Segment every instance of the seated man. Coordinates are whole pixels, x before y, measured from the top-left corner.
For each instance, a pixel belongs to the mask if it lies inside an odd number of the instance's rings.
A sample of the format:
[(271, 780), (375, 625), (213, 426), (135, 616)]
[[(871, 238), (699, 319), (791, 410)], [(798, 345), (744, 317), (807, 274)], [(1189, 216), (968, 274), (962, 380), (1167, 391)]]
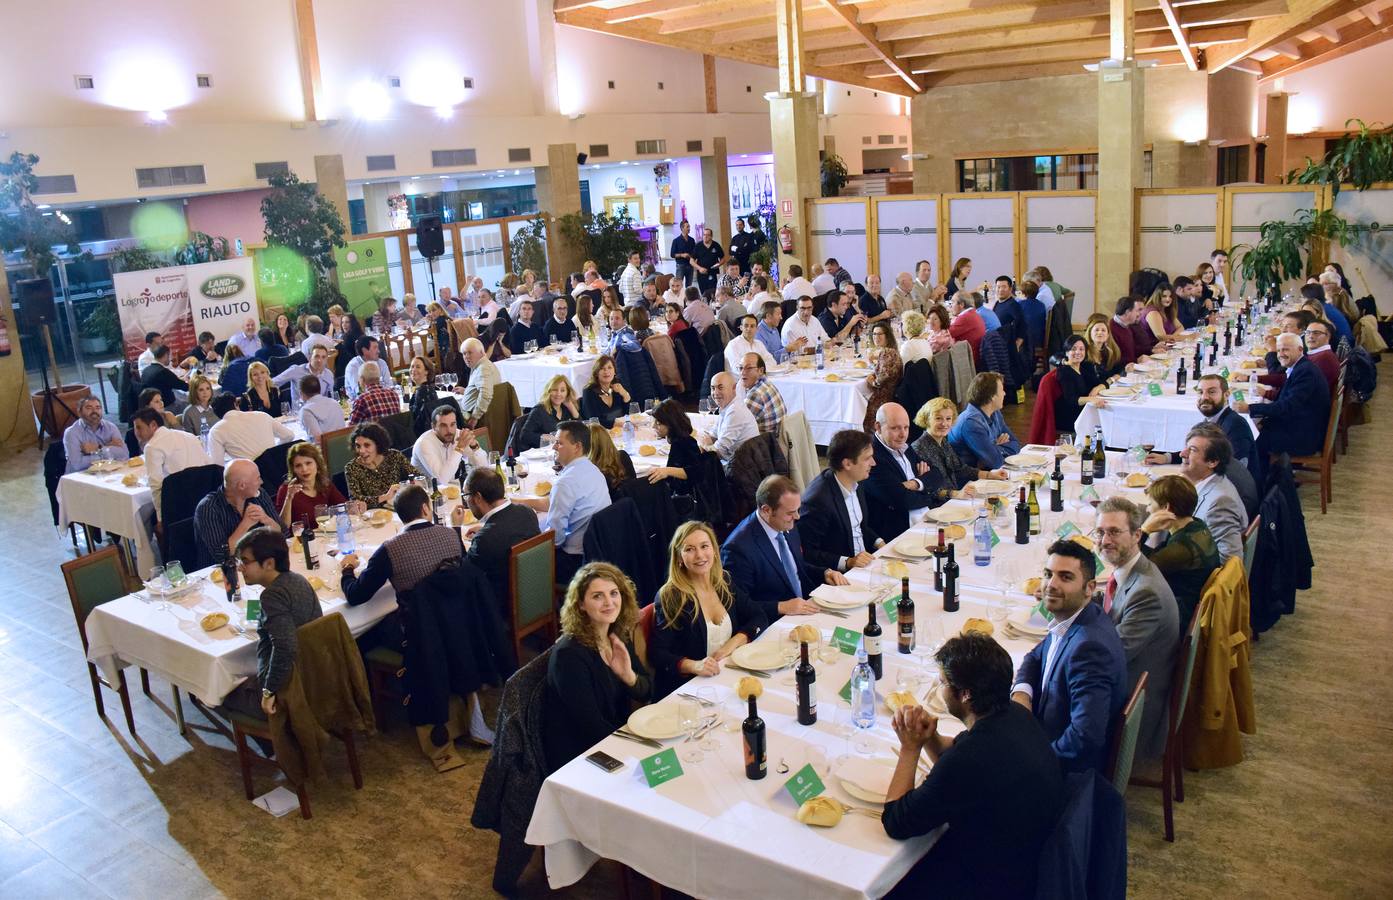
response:
[(812, 480), (803, 493), (800, 515), (803, 523), (801, 531), (808, 561), (818, 568), (842, 571), (872, 563), (872, 551), (885, 543), (871, 525), (865, 493), (858, 488), (868, 477), (875, 462), (870, 438), (862, 431), (845, 430), (836, 433), (829, 444), (827, 453), (828, 467)]
[(298, 384), (301, 407), (299, 414), (299, 421), (310, 440), (317, 442), (323, 433), (342, 429), (346, 427), (346, 421), (341, 405), (322, 392), (323, 384), (319, 376), (309, 373), (301, 377)]
[(1179, 612), (1174, 594), (1161, 571), (1141, 553), (1142, 526), (1146, 519), (1145, 509), (1120, 496), (1104, 498), (1097, 511), (1097, 528), (1095, 534), (1100, 555), (1113, 569), (1104, 591), (1102, 609), (1111, 618), (1123, 646), (1128, 672), (1127, 696), (1131, 694), (1143, 673), (1149, 673), (1136, 754), (1140, 760), (1158, 760), (1164, 753), (1167, 731), (1169, 694), (1179, 640)]
[(305, 327), (308, 333), (301, 343), (299, 348), (302, 354), (308, 359), (312, 358), (315, 348), (322, 348), (327, 352), (333, 350), (336, 346), (336, 341), (325, 333), (326, 327), (323, 319), (316, 315), (310, 315), (305, 320)]
[(735, 374), (740, 372), (743, 360), (748, 353), (756, 353), (762, 357), (767, 368), (773, 368), (776, 364), (774, 356), (759, 340), (757, 336), (759, 321), (754, 315), (744, 315), (740, 321), (740, 332), (727, 343), (724, 353), (726, 371)]
[(1234, 484), (1225, 473), (1232, 463), (1232, 450), (1229, 441), (1218, 427), (1210, 423), (1200, 423), (1187, 434), (1186, 447), (1181, 453), (1181, 465), (1179, 473), (1194, 485), (1198, 498), (1194, 516), (1207, 524), (1223, 561), (1235, 556), (1241, 559), (1243, 555), (1243, 534), (1249, 522), (1245, 506)]
[(959, 291), (947, 300), (947, 308), (952, 318), (949, 327), (949, 331), (955, 341), (967, 341), (971, 348), (975, 365), (980, 363), (980, 344), (986, 333), (986, 325), (973, 304), (973, 294), (966, 291)]
[(198, 502), (194, 515), (194, 528), (196, 539), (208, 552), (215, 563), (220, 564), (232, 554), (238, 542), (248, 531), (260, 526), (272, 527), (280, 534), (282, 527), (272, 499), (262, 487), (262, 478), (256, 465), (248, 459), (237, 459), (225, 464), (223, 487), (212, 491)]
[(295, 438), (294, 432), (269, 414), (259, 411), (242, 411), (229, 407), (225, 413), (220, 411), (225, 402), (220, 394), (214, 401), (214, 412), (220, 412), (221, 419), (209, 430), (208, 455), (217, 464), (228, 458), (254, 460), (267, 449)]
[[(888, 790), (882, 820), (886, 835), (899, 840), (922, 836), (945, 824), (949, 828), (895, 889), (904, 896), (979, 897), (1034, 897), (1039, 856), (1062, 810), (1066, 797), (1059, 763), (1042, 728), (1028, 710), (1010, 701), (1011, 658), (991, 637), (970, 632), (950, 638), (935, 655), (944, 682), (943, 697), (948, 712), (967, 726), (956, 738), (938, 735), (937, 720), (919, 705), (901, 707), (890, 721), (900, 743), (897, 765)], [(915, 787), (922, 752), (928, 754), (929, 774)], [(1002, 771), (1011, 771), (1009, 780), (999, 777)]]
[(1277, 356), (1286, 371), (1286, 381), (1274, 401), (1254, 403), (1242, 402), (1233, 405), (1237, 412), (1250, 414), (1261, 429), (1248, 464), (1260, 489), (1264, 482), (1270, 454), (1310, 455), (1319, 452), (1323, 448), (1331, 404), (1330, 391), (1322, 372), (1305, 356), (1300, 338), (1291, 334), (1279, 334), (1277, 338)]
[(780, 328), (782, 320), (782, 313), (780, 304), (772, 299), (763, 303), (760, 312), (760, 319), (756, 332), (756, 337), (760, 345), (766, 349), (776, 362), (784, 362), (790, 353), (784, 346)]
[(79, 400), (75, 411), (78, 417), (64, 432), (63, 441), (66, 458), (66, 473), (85, 471), (100, 458), (123, 461), (129, 459), (130, 454), (119, 428), (113, 423), (104, 419), (104, 413), (101, 401), (96, 397), (88, 396)]
[(895, 314), (890, 311), (884, 298), (881, 293), (881, 277), (876, 274), (869, 274), (866, 278), (865, 292), (858, 299), (858, 310), (865, 316), (868, 323), (894, 318)]
[(376, 367), (380, 358), (381, 344), (377, 339), (366, 335), (359, 337), (355, 344), (357, 355), (347, 363), (344, 374), (344, 388), (350, 399), (355, 399), (362, 389), (361, 374), (363, 367), (369, 363)]
[(290, 570), (288, 545), (279, 527), (256, 527), (243, 534), (235, 544), (234, 555), (245, 583), (261, 587), (259, 616), (257, 622), (257, 673), (227, 695), (220, 707), (252, 717), (265, 719), (277, 711), (277, 695), (288, 685), (297, 657), (297, 629), (321, 617), (322, 611), (317, 595), (305, 577)]
[(231, 336), (228, 343), (237, 347), (244, 357), (253, 358), (262, 345), (259, 336), (259, 323), (255, 317), (248, 316), (244, 321), (241, 331)]
[(355, 425), (365, 421), (374, 421), (394, 415), (401, 412), (401, 398), (392, 388), (383, 383), (382, 363), (362, 366), (360, 377), (363, 390), (353, 402), (348, 424)]
[(534, 305), (530, 298), (525, 298), (520, 301), (517, 320), (512, 326), (509, 332), (508, 341), (510, 351), (514, 354), (523, 354), (527, 343), (535, 341), (538, 348), (544, 347), (547, 342), (545, 334), (541, 327), (533, 323)]
[(144, 370), (154, 363), (154, 351), (165, 344), (161, 333), (154, 331), (146, 332), (145, 338), (146, 348), (138, 357), (136, 364), (137, 373), (143, 376)]
[(1132, 330), (1132, 326), (1140, 322), (1145, 308), (1139, 298), (1131, 296), (1125, 296), (1116, 301), (1115, 314), (1109, 322), (1110, 331), (1114, 341), (1119, 346), (1121, 362), (1127, 367), (1139, 361)]
[(721, 560), (737, 591), (752, 599), (770, 622), (783, 615), (806, 615), (818, 612), (820, 607), (806, 598), (819, 583), (845, 585), (849, 583), (842, 574), (831, 568), (820, 569), (806, 562), (797, 528), (801, 500), (794, 482), (788, 477), (776, 474), (764, 478), (756, 492), (756, 510), (739, 523), (721, 546)]
[(569, 310), (568, 299), (559, 295), (552, 303), (552, 315), (543, 326), (543, 344), (549, 344), (554, 337), (562, 343), (573, 343), (576, 339), (576, 325), (569, 317)]
[(196, 365), (221, 363), (221, 356), (216, 349), (216, 338), (212, 332), (204, 331), (199, 334), (197, 346), (190, 353), (189, 359)]
[(308, 374), (314, 376), (319, 382), (318, 394), (325, 397), (332, 395), (334, 387), (334, 374), (328, 363), (328, 350), (322, 344), (313, 346), (307, 356), (308, 362), (290, 366), (272, 378), (273, 387), (278, 388), (288, 383), (291, 388), (292, 404), (301, 402), (300, 383)]
[(932, 505), (935, 494), (946, 485), (942, 474), (931, 470), (908, 443), (910, 420), (907, 412), (900, 403), (890, 402), (880, 407), (876, 415), (876, 427), (872, 445), (875, 464), (865, 484), (871, 526), (888, 542), (898, 538), (925, 509)]
[(424, 433), (414, 443), (411, 455), (411, 463), (419, 471), (443, 484), (459, 478), (462, 463), (475, 468), (488, 466), (488, 454), (481, 447), (471, 430), (458, 428), (456, 408), (443, 403), (432, 411), (432, 429)]
[(527, 507), (510, 502), (506, 497), (503, 480), (494, 469), (485, 466), (472, 469), (465, 483), (463, 500), (478, 521), (466, 530), (471, 539), (467, 553), (468, 557), (490, 579), (494, 596), (503, 610), (503, 620), (508, 622), (511, 615), (511, 592), (509, 586), (509, 556), (513, 546), (535, 536), (540, 532), (537, 514)]
[(522, 498), (517, 501), (539, 512), (548, 512), (548, 526), (554, 533), (556, 548), (555, 578), (558, 584), (568, 583), (581, 565), (585, 532), (594, 514), (609, 506), (611, 501), (608, 485), (604, 475), (588, 456), (590, 449), (590, 432), (585, 424), (573, 420), (560, 423), (553, 447), (557, 464), (562, 467), (547, 498)]
[(740, 371), (741, 384), (744, 390), (744, 403), (757, 423), (759, 432), (777, 434), (786, 412), (785, 405), (778, 390), (768, 379), (764, 358), (752, 352), (744, 355)]
[(138, 410), (132, 417), (132, 426), (143, 451), (156, 518), (160, 517), (163, 481), (169, 476), (187, 468), (212, 464), (198, 437), (179, 428), (167, 428), (160, 413), (147, 407)]
[(167, 408), (173, 411), (177, 403), (176, 391), (187, 392), (187, 383), (170, 365), (170, 350), (168, 346), (160, 344), (153, 349), (153, 362), (141, 371), (141, 382), (143, 387), (158, 390)]
[(948, 436), (949, 443), (964, 461), (981, 469), (995, 470), (1003, 466), (1006, 456), (1020, 453), (1021, 444), (1006, 424), (1001, 412), (1005, 399), (1004, 381), (998, 372), (979, 372), (970, 385), (966, 396), (967, 403), (955, 422)]
[(714, 431), (710, 433), (701, 433), (698, 439), (703, 449), (716, 452), (724, 465), (729, 465), (738, 447), (747, 440), (759, 434), (758, 424), (745, 404), (737, 400), (734, 377), (728, 372), (719, 372), (711, 378), (711, 399), (718, 407), (718, 418)]
[[(1245, 465), (1254, 443), (1253, 431), (1248, 421), (1231, 409), (1229, 403), (1230, 391), (1228, 381), (1220, 373), (1203, 374), (1193, 389), (1196, 394), (1196, 406), (1206, 423), (1216, 424), (1228, 438), (1235, 460)], [(1149, 453), (1147, 460), (1148, 464), (1181, 463), (1181, 454)]]
[(787, 275), (789, 279), (782, 289), (782, 299), (787, 300), (795, 299), (802, 296), (808, 296), (814, 293), (811, 282), (804, 277), (804, 272), (801, 266), (795, 264), (788, 267)]
[(1099, 604), (1091, 602), (1095, 587), (1095, 556), (1076, 541), (1057, 540), (1048, 547), (1040, 596), (1051, 618), (1047, 637), (1027, 654), (1016, 674), (1012, 700), (1033, 711), (1066, 772), (1101, 770), (1105, 764), (1114, 724), (1126, 701), (1127, 669), (1125, 653), (1115, 626)]
[(784, 348), (789, 354), (813, 352), (819, 344), (829, 339), (820, 319), (813, 315), (814, 301), (810, 296), (804, 295), (797, 298), (797, 313), (785, 322), (781, 330), (781, 337)]
[(857, 328), (864, 324), (866, 318), (858, 311), (853, 309), (850, 298), (844, 294), (839, 294), (829, 300), (827, 306), (818, 318), (825, 333), (831, 341), (839, 342), (850, 341)]
[(501, 377), (496, 365), (488, 359), (483, 343), (478, 338), (469, 338), (463, 343), (462, 352), (470, 372), (466, 386), (461, 398), (460, 407), (465, 419), (464, 425), (471, 429), (476, 427), (485, 414), (492, 399), (494, 388), (499, 384)]

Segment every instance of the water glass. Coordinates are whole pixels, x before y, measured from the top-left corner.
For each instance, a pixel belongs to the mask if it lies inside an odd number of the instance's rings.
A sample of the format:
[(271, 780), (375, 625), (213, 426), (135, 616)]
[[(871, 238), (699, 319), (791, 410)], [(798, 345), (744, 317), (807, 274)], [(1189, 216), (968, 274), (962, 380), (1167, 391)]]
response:
[(713, 752), (721, 748), (712, 735), (722, 716), (722, 707), (715, 701), (716, 694), (714, 689), (710, 687), (698, 687), (692, 691), (703, 710), (703, 717), (708, 715), (716, 717), (717, 724), (708, 730), (698, 745), (702, 751)]
[(783, 662), (787, 670), (778, 682), (785, 686), (796, 686), (796, 680), (792, 667), (800, 658), (801, 653), (800, 642), (794, 637), (794, 630), (790, 627), (782, 630), (779, 636), (779, 645)]
[(177, 588), (183, 585), (186, 581), (187, 577), (182, 567), (182, 563), (178, 560), (167, 562), (164, 568), (164, 576), (171, 587)]
[(681, 756), (683, 761), (691, 763), (699, 762), (703, 757), (701, 750), (693, 738), (703, 722), (702, 711), (703, 707), (696, 699), (687, 697), (678, 697), (678, 709), (679, 725), (687, 736), (682, 745), (683, 749)]
[(826, 749), (819, 745), (810, 744), (804, 747), (803, 760), (804, 766), (810, 766), (825, 784), (830, 777), (830, 764)]

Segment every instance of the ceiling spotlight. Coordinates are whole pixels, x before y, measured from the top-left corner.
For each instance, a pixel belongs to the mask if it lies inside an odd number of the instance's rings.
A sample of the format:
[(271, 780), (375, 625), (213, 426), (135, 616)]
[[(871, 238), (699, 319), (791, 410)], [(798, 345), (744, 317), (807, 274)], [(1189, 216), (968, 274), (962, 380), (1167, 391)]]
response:
[(147, 112), (147, 117), (150, 122), (162, 123), (168, 120), (167, 111), (155, 109)]
[(447, 105), (440, 105), (435, 108), (435, 113), (437, 117), (443, 120), (447, 120), (453, 118), (454, 110), (453, 106)]
[(349, 104), (360, 119), (375, 120), (385, 118), (390, 108), (391, 101), (386, 88), (380, 83), (365, 81), (357, 84), (349, 94)]

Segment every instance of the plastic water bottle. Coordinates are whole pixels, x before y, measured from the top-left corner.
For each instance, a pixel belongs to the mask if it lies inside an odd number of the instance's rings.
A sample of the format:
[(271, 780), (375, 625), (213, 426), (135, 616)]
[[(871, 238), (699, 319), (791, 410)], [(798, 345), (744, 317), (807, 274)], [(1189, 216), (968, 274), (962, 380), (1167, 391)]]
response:
[(200, 426), (200, 440), (206, 454), (209, 448), (209, 443), (210, 427), (205, 419)]
[(825, 367), (825, 358), (822, 338), (819, 338), (816, 346), (815, 357), (816, 370), (821, 373)]
[(991, 529), (989, 524), (985, 504), (979, 511), (975, 520), (973, 529), (974, 535), (974, 564), (979, 567), (990, 566), (992, 553), (991, 536)]
[(876, 718), (875, 677), (869, 665), (865, 648), (862, 644), (857, 650), (856, 663), (852, 671), (850, 685), (850, 699), (853, 725), (863, 733), (874, 727)]
[(338, 550), (340, 557), (356, 552), (356, 544), (352, 527), (346, 505), (340, 504), (335, 507), (336, 531)]
[(630, 416), (626, 416), (623, 428), (623, 440), (625, 449), (632, 457), (636, 452), (636, 430), (634, 425)]

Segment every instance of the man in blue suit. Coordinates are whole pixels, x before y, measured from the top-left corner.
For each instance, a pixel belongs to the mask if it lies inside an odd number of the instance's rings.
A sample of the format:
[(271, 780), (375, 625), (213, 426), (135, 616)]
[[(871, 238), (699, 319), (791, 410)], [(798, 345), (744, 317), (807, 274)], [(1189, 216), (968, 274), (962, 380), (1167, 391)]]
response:
[(912, 520), (928, 507), (940, 505), (948, 495), (943, 474), (930, 469), (909, 443), (909, 415), (900, 403), (890, 402), (882, 405), (876, 415), (876, 427), (872, 445), (875, 464), (865, 484), (870, 524), (881, 537), (891, 542), (909, 528)]
[(1234, 405), (1236, 412), (1249, 414), (1259, 424), (1260, 432), (1249, 460), (1249, 467), (1261, 491), (1263, 486), (1270, 454), (1306, 455), (1316, 453), (1323, 447), (1331, 403), (1330, 387), (1321, 371), (1305, 356), (1300, 337), (1284, 333), (1277, 336), (1277, 356), (1286, 373), (1286, 380), (1274, 401), (1255, 403), (1240, 402)]
[(1028, 653), (1017, 672), (1012, 699), (1032, 710), (1045, 731), (1065, 771), (1101, 770), (1106, 762), (1113, 722), (1125, 704), (1128, 680), (1126, 656), (1115, 626), (1099, 604), (1091, 602), (1096, 587), (1094, 555), (1072, 540), (1058, 540), (1049, 547), (1041, 588), (1043, 603), (1052, 617), (1047, 638)]
[(981, 372), (972, 380), (966, 398), (967, 404), (958, 417), (947, 439), (965, 463), (993, 471), (1003, 465), (1006, 456), (1020, 453), (1021, 443), (1007, 426), (1001, 413), (1005, 400), (1004, 382), (1001, 375), (995, 372)]
[(723, 543), (721, 550), (722, 565), (737, 589), (758, 605), (770, 622), (782, 615), (804, 615), (819, 612), (819, 607), (806, 598), (818, 584), (847, 585), (849, 580), (833, 569), (820, 569), (805, 560), (796, 524), (800, 516), (801, 499), (796, 484), (787, 476), (771, 475), (762, 480), (756, 494), (757, 510), (741, 521)]

